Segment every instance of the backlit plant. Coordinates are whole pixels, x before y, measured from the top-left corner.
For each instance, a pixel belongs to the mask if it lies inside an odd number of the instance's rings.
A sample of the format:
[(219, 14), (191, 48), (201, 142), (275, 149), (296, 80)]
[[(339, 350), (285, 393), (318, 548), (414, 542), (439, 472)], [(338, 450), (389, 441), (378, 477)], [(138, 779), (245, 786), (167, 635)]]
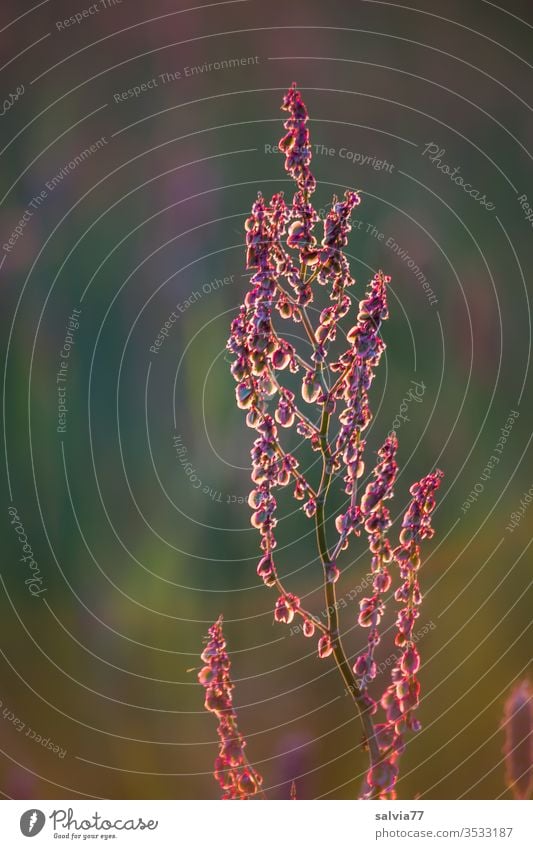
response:
[(529, 798), (533, 792), (533, 690), (528, 679), (524, 679), (513, 687), (506, 700), (504, 710), (503, 728), (505, 732), (505, 743), (503, 751), (505, 756), (506, 783), (511, 790), (515, 799), (524, 800)]
[[(257, 434), (251, 451), (253, 488), (249, 497), (252, 525), (259, 530), (261, 553), (256, 571), (266, 586), (275, 590), (274, 620), (287, 625), (300, 616), (305, 637), (317, 639), (318, 658), (333, 658), (361, 716), (369, 764), (360, 798), (393, 798), (406, 731), (418, 731), (421, 725), (415, 715), (421, 693), (417, 674), (420, 660), (413, 633), (422, 598), (419, 582), (421, 540), (432, 537), (431, 516), (442, 474), (438, 469), (410, 487), (411, 501), (403, 519), (398, 545), (389, 540), (391, 517), (386, 503), (392, 496), (397, 473), (397, 438), (392, 432), (378, 452), (377, 463), (365, 487), (362, 483), (367, 429), (372, 418), (368, 395), (385, 346), (381, 336), (382, 322), (388, 318), (387, 289), (391, 279), (379, 270), (371, 281), (355, 312), (349, 291), (354, 283), (345, 253), (353, 210), (362, 202), (357, 191), (346, 191), (343, 200), (333, 196), (330, 210), (322, 221), (310, 201), (317, 183), (310, 169), (312, 155), (306, 108), (294, 83), (284, 98), (282, 107), (288, 114), (279, 148), (285, 155), (285, 168), (296, 184), (296, 193), (289, 205), (280, 192), (267, 201), (260, 193), (246, 222), (247, 268), (252, 272), (249, 289), (233, 323), (227, 347), (233, 357), (231, 371), (236, 383), (237, 405), (246, 412), (246, 422)], [(306, 516), (314, 523), (328, 618), (326, 623), (305, 607), (280, 579), (276, 563), (277, 488), (291, 487)], [(349, 663), (341, 638), (336, 591), (340, 559), (353, 539), (365, 533), (371, 554), (371, 594), (359, 602), (358, 623), (368, 634), (365, 650)], [(375, 648), (381, 641), (380, 624), (394, 579), (397, 586), (392, 596), (398, 607), (394, 640), (400, 656), (378, 701), (371, 696), (367, 687), (376, 677)], [(312, 482), (283, 442), (282, 433), (291, 429), (320, 456), (320, 480)], [(331, 485), (341, 481), (346, 505), (335, 517), (335, 540), (327, 541), (326, 508)], [(230, 796), (251, 796), (248, 776), (241, 794), (242, 774), (254, 776), (244, 764), (224, 762), (230, 779)], [(278, 329), (285, 320), (301, 325), (307, 338), (307, 359)], [(301, 399), (282, 382), (283, 372), (298, 376)], [(318, 321), (312, 322), (310, 305), (319, 300), (321, 290), (327, 305), (316, 310)], [(202, 684), (212, 674), (204, 669)], [(344, 338), (345, 349), (334, 353)], [(215, 774), (220, 781), (220, 757)]]

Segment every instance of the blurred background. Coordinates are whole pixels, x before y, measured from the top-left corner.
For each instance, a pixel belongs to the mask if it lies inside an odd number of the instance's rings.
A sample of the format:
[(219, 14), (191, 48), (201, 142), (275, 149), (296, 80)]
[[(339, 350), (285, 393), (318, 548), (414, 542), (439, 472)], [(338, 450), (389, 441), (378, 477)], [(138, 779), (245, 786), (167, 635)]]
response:
[[(365, 766), (360, 724), (331, 659), (318, 661), (315, 643), (272, 621), (275, 597), (256, 577), (259, 535), (249, 524), (249, 452), (253, 437), (237, 407), (225, 344), (230, 322), (246, 290), (242, 224), (258, 190), (293, 192), (280, 155), (272, 152), (282, 134), (281, 97), (295, 79), (310, 111), (318, 208), (351, 187), (363, 196), (348, 249), (359, 300), (372, 273), (381, 267), (392, 276), (386, 355), (371, 391), (375, 416), (368, 438), (368, 462), (396, 421), (401, 472), (392, 509), (397, 520), (407, 505), (409, 484), (437, 465), (446, 472), (435, 517), (436, 537), (425, 546), (420, 634), (423, 731), (409, 740), (398, 788), (399, 798), (505, 798), (501, 721), (505, 694), (531, 671), (531, 605), (531, 485), (530, 270), (532, 266), (531, 85), (533, 16), (528, 2), (419, 3), (417, 8), (386, 2), (213, 2), (188, 7), (182, 0), (23, 3), (4, 0), (0, 16), (2, 106), (0, 119), (3, 406), (3, 507), (0, 603), (0, 790), (6, 798), (218, 798), (211, 772), (216, 750), (216, 722), (205, 711), (195, 671), (208, 627), (223, 612), (241, 728), (270, 798), (287, 798), (294, 778), (299, 798), (356, 798)], [(324, 607), (311, 523), (285, 498), (277, 561), (288, 585), (320, 616)], [(356, 616), (370, 561), (362, 539), (339, 562), (342, 630), (350, 658), (362, 647)], [(393, 652), (390, 629), (378, 656), (384, 664)], [(331, 510), (343, 504), (339, 481)]]

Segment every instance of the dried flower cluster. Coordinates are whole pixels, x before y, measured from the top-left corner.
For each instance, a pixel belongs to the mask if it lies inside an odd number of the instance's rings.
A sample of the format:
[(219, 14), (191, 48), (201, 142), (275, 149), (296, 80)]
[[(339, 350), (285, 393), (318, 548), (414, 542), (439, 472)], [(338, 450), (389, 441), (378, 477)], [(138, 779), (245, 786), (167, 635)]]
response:
[(533, 691), (529, 681), (525, 679), (514, 687), (508, 697), (505, 704), (503, 725), (505, 733), (505, 741), (504, 750), (506, 770), (506, 781), (515, 798), (523, 800), (529, 798), (533, 791)]
[[(391, 795), (398, 775), (398, 759), (404, 749), (403, 735), (406, 730), (417, 731), (421, 728), (420, 722), (413, 714), (419, 703), (420, 685), (417, 675), (420, 665), (420, 656), (413, 639), (413, 631), (422, 599), (418, 576), (420, 565), (420, 540), (433, 537), (434, 531), (430, 523), (435, 504), (434, 493), (439, 486), (442, 475), (441, 471), (436, 471), (412, 486), (410, 492), (413, 498), (403, 520), (399, 546), (391, 553), (387, 539), (379, 542), (389, 559), (393, 558), (398, 566), (402, 583), (393, 596), (402, 606), (397, 617), (395, 643), (401, 650), (401, 656), (391, 672), (392, 682), (380, 699), (386, 715), (386, 723), (374, 725), (381, 756), (379, 763), (369, 771), (363, 796), (372, 796), (376, 789), (380, 796), (386, 798)], [(390, 586), (390, 576), (385, 572), (384, 581)], [(373, 646), (380, 637), (376, 637), (368, 643)], [(388, 510), (386, 520), (388, 528)]]
[(233, 685), (230, 676), (231, 664), (226, 649), (226, 644), (222, 629), (222, 617), (209, 628), (209, 639), (201, 657), (205, 664), (198, 675), (199, 681), (205, 689), (205, 709), (215, 714), (218, 720), (218, 734), (220, 741), (219, 754), (215, 762), (214, 775), (224, 792), (222, 798), (244, 800), (254, 796), (260, 789), (263, 779), (248, 762), (244, 751), (246, 743), (239, 731), (237, 724), (237, 719), (232, 700)]
[[(361, 715), (370, 764), (361, 794), (362, 798), (393, 798), (405, 731), (421, 727), (414, 715), (419, 699), (419, 658), (412, 632), (422, 598), (419, 585), (420, 541), (433, 535), (430, 522), (442, 473), (437, 470), (411, 487), (412, 500), (404, 517), (399, 543), (395, 548), (388, 538), (392, 519), (386, 503), (392, 496), (397, 473), (397, 439), (392, 433), (378, 452), (378, 461), (364, 490), (358, 485), (365, 471), (366, 430), (372, 418), (368, 395), (385, 346), (381, 336), (382, 322), (388, 318), (387, 289), (391, 279), (380, 271), (371, 279), (352, 326), (340, 332), (341, 323), (353, 310), (349, 290), (354, 283), (345, 251), (351, 227), (350, 216), (361, 200), (357, 191), (346, 191), (342, 200), (334, 196), (328, 213), (321, 221), (310, 200), (317, 184), (310, 170), (312, 158), (306, 106), (294, 84), (284, 98), (282, 108), (289, 113), (279, 148), (285, 155), (285, 169), (297, 186), (291, 204), (278, 192), (268, 202), (260, 193), (246, 222), (247, 268), (252, 271), (249, 290), (232, 325), (227, 347), (233, 357), (231, 370), (236, 383), (237, 406), (246, 411), (246, 422), (257, 434), (251, 453), (253, 489), (249, 498), (252, 525), (260, 532), (262, 553), (256, 571), (267, 587), (276, 588), (275, 621), (288, 624), (298, 615), (303, 621), (303, 635), (318, 638), (317, 652), (321, 659), (332, 655)], [(327, 623), (304, 608), (299, 597), (284, 587), (276, 566), (277, 489), (289, 486), (315, 527), (328, 613)], [(371, 552), (372, 596), (361, 600), (358, 621), (368, 632), (367, 648), (350, 663), (341, 641), (335, 585), (339, 576), (338, 558), (364, 530)], [(396, 643), (400, 658), (378, 701), (368, 691), (376, 676), (375, 649), (381, 639), (379, 627), (393, 579), (390, 569), (394, 560), (401, 585), (393, 595), (398, 605)], [(321, 479), (313, 484), (300, 468), (297, 458), (282, 445), (281, 433), (292, 428), (321, 457)], [(342, 479), (347, 504), (335, 518), (336, 540), (328, 545), (326, 525), (326, 501), (332, 481)], [(285, 319), (301, 326), (306, 346), (300, 354), (279, 329)], [(376, 725), (374, 717), (380, 706), (385, 712), (384, 721)], [(308, 307), (321, 301), (314, 309), (319, 321), (312, 323)], [(290, 374), (290, 389), (281, 382), (284, 370)], [(338, 353), (344, 338), (347, 348)]]

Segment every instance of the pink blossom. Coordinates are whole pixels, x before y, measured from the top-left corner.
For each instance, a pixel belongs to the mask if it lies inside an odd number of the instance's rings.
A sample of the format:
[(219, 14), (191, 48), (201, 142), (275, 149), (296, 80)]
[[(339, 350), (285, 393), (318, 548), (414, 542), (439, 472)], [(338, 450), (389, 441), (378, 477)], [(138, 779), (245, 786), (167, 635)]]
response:
[(205, 688), (205, 709), (214, 713), (218, 720), (219, 754), (215, 761), (214, 776), (223, 790), (222, 799), (239, 799), (244, 800), (260, 792), (262, 777), (249, 763), (245, 754), (246, 743), (239, 731), (237, 723), (237, 716), (233, 706), (232, 695), (233, 685), (230, 675), (231, 664), (226, 649), (226, 644), (222, 629), (222, 616), (208, 629), (209, 638), (201, 657), (205, 664), (198, 676), (199, 683)]

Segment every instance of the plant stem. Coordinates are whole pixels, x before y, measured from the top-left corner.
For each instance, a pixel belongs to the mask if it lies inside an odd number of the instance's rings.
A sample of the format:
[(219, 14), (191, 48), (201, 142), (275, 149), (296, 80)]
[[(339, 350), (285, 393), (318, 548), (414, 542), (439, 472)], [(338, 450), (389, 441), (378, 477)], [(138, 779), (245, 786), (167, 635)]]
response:
[(328, 434), (330, 415), (326, 410), (327, 402), (323, 406), (320, 431), (321, 450), (323, 459), (322, 475), (317, 494), (317, 510), (315, 516), (316, 533), (318, 548), (324, 572), (324, 586), (328, 620), (328, 627), (335, 661), (346, 686), (351, 695), (360, 715), (369, 752), (371, 766), (377, 765), (381, 759), (379, 748), (377, 744), (372, 717), (346, 655), (341, 641), (335, 584), (327, 579), (326, 567), (330, 560), (325, 531), (325, 506), (332, 475), (331, 453), (328, 444)]
[[(291, 468), (290, 472), (296, 480), (302, 483), (305, 487), (305, 488), (313, 498), (316, 498), (316, 494), (311, 486), (307, 482), (303, 476), (295, 469)], [(286, 454), (279, 442), (280, 441), (274, 440), (273, 444), (276, 450), (280, 457), (286, 458)]]
[(306, 311), (304, 307), (299, 306), (292, 296), (277, 282), (277, 289), (284, 295), (291, 305), (297, 309), (299, 313), (311, 345), (314, 351), (315, 350), (317, 343), (313, 328)]
[[(314, 423), (306, 416), (299, 409), (295, 404), (294, 407), (294, 415), (298, 417), (314, 434), (318, 435), (319, 433), (318, 429)], [(280, 384), (275, 375), (273, 371), (269, 367), (268, 372), (270, 377), (272, 381), (276, 387), (281, 397), (283, 393), (283, 388)]]
[[(307, 371), (312, 371), (313, 369), (312, 365), (310, 364), (295, 351), (293, 355), (296, 361)], [(271, 330), (274, 337), (278, 342), (281, 342), (280, 338), (272, 324)]]

